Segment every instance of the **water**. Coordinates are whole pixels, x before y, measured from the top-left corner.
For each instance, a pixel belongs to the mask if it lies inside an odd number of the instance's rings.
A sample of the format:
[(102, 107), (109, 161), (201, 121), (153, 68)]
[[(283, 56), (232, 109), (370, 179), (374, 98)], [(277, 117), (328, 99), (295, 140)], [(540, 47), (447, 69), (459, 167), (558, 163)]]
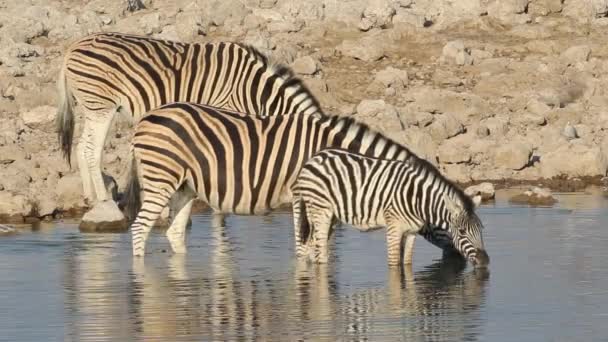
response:
[(34, 230), (23, 230), (19, 235), (0, 238), (0, 341), (165, 341), (260, 340), (285, 341), (303, 340), (324, 341), (349, 340), (393, 341), (608, 341), (608, 200), (590, 195), (561, 195), (560, 204), (552, 208), (533, 208), (512, 206), (503, 201), (480, 207), (479, 212), (486, 227), (484, 238), (491, 260), (489, 272), (476, 271), (455, 260), (441, 260), (440, 250), (417, 238), (413, 271), (388, 272), (383, 231), (361, 233), (352, 229), (338, 229), (331, 245), (333, 255), (327, 266), (303, 265), (294, 261), (291, 216), (286, 212), (278, 212), (268, 217), (229, 217), (226, 228), (210, 229), (210, 215), (195, 215), (188, 240), (189, 254), (185, 257), (163, 252), (169, 248), (162, 231), (153, 231), (144, 262), (132, 259), (129, 234), (80, 234), (75, 224), (48, 224)]

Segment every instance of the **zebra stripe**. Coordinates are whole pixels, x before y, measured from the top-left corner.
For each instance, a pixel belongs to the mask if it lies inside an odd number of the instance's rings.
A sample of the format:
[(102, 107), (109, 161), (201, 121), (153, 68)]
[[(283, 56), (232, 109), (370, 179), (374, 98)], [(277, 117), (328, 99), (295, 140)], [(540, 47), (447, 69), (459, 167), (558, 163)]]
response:
[(234, 43), (190, 44), (117, 33), (99, 33), (81, 39), (70, 46), (64, 59), (58, 83), (59, 89), (58, 133), (63, 152), (69, 163), (74, 129), (74, 119), (73, 108), (76, 101), (82, 109), (84, 116), (84, 126), (77, 153), (86, 199), (108, 200), (101, 173), (101, 162), (103, 145), (114, 113), (119, 112), (138, 118), (148, 111), (164, 104), (181, 101), (196, 102), (245, 113), (255, 113), (262, 116), (302, 113), (308, 114), (321, 113), (319, 103), (299, 79), (286, 67), (270, 63), (265, 56), (252, 47)]
[[(384, 160), (365, 156), (341, 149), (329, 148), (319, 152), (304, 164), (294, 186), (294, 216), (302, 219), (295, 223), (295, 233), (301, 236), (301, 243), (314, 244), (315, 250), (314, 258), (316, 262), (327, 263), (327, 239), (334, 219), (364, 230), (376, 227), (387, 227), (388, 266), (397, 266), (404, 262), (411, 263), (411, 254), (404, 259), (403, 251), (404, 237), (413, 245), (413, 237), (424, 229), (423, 236), (429, 234), (446, 245), (450, 240), (457, 251), (475, 266), (484, 267), (489, 261), (482, 239), (482, 224), (474, 211), (473, 201), (437, 171), (434, 166), (412, 154), (405, 160)], [(297, 249), (303, 250), (302, 245), (296, 245)], [(412, 249), (408, 247), (406, 252), (411, 253)]]
[[(404, 160), (412, 154), (406, 148), (384, 137), (380, 134), (346, 117), (311, 115), (294, 115), (259, 117), (231, 113), (207, 106), (188, 103), (173, 103), (151, 111), (137, 125), (132, 143), (134, 159), (135, 182), (131, 183), (127, 197), (131, 199), (130, 212), (136, 213), (138, 195), (141, 187), (143, 203), (132, 226), (135, 255), (142, 254), (147, 233), (163, 208), (168, 204), (179, 217), (179, 222), (172, 222), (169, 232), (183, 232), (182, 220), (187, 221), (190, 210), (184, 203), (190, 203), (196, 195), (218, 213), (253, 214), (263, 214), (284, 204), (290, 203), (292, 198), (291, 188), (302, 165), (316, 152), (325, 147), (336, 146), (379, 157)], [(175, 251), (184, 250), (183, 239), (171, 241)], [(175, 204), (177, 198), (186, 198), (182, 204)]]

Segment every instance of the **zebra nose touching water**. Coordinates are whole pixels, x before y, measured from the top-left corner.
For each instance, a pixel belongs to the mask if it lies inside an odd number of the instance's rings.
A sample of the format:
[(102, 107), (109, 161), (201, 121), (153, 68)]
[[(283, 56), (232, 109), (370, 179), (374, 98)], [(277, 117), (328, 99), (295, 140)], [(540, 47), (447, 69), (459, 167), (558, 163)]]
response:
[(411, 262), (415, 235), (420, 234), (438, 246), (455, 249), (476, 267), (486, 267), (489, 263), (489, 257), (484, 247), (482, 235), (483, 225), (473, 210), (480, 198), (471, 199), (438, 172), (436, 168), (424, 160), (413, 156), (403, 161), (379, 159), (365, 156), (340, 149), (325, 149), (316, 154), (304, 164), (293, 188), (295, 233), (300, 236), (296, 249), (300, 257), (306, 255), (313, 249), (313, 259), (319, 263), (326, 263), (328, 258), (327, 241), (335, 220), (347, 223), (363, 230), (385, 226), (389, 267)]

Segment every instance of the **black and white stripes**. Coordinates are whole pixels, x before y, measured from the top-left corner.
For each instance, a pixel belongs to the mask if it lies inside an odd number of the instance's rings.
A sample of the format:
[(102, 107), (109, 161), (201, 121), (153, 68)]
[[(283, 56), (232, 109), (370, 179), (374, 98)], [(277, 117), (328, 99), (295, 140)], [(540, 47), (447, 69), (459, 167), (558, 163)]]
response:
[(321, 112), (318, 102), (288, 68), (270, 63), (263, 55), (253, 48), (233, 43), (187, 44), (138, 36), (114, 33), (99, 33), (81, 39), (70, 46), (65, 56), (58, 83), (59, 89), (58, 132), (64, 155), (70, 160), (74, 123), (73, 107), (77, 103), (83, 112), (84, 125), (77, 153), (85, 195), (88, 200), (108, 200), (101, 173), (101, 163), (103, 146), (113, 115), (119, 112), (138, 118), (148, 111), (168, 103), (186, 101), (205, 104), (236, 111), (264, 116), (301, 113), (310, 114)]
[[(334, 218), (364, 230), (376, 227), (386, 227), (388, 255), (388, 264), (393, 267), (404, 262), (404, 243), (412, 245), (414, 237), (423, 229), (435, 239), (451, 241), (456, 249), (476, 266), (485, 266), (489, 261), (482, 239), (482, 225), (474, 210), (474, 202), (444, 177), (429, 163), (411, 154), (406, 160), (390, 160), (368, 157), (341, 149), (326, 149), (319, 152), (304, 164), (293, 189), (294, 202), (295, 234), (302, 239), (296, 239), (296, 249), (300, 256), (306, 254), (305, 244), (314, 244), (314, 259), (318, 262), (327, 262), (327, 240)], [(411, 245), (406, 250), (405, 262), (411, 262)]]
[[(360, 153), (392, 159), (405, 160), (411, 154), (407, 149), (349, 118), (310, 114), (258, 117), (228, 112), (211, 107), (188, 103), (173, 103), (151, 111), (137, 125), (132, 143), (136, 175), (140, 185), (143, 202), (140, 211), (132, 210), (132, 217), (137, 216), (132, 226), (135, 255), (143, 254), (147, 233), (164, 207), (168, 204), (176, 214), (168, 233), (174, 251), (183, 252), (183, 231), (189, 215), (193, 197), (197, 197), (208, 204), (216, 213), (229, 213), (250, 215), (266, 213), (272, 209), (291, 202), (292, 196), (291, 188), (302, 165), (316, 152), (323, 148), (331, 146), (346, 148)], [(133, 186), (130, 198), (136, 200), (139, 196), (138, 188)]]

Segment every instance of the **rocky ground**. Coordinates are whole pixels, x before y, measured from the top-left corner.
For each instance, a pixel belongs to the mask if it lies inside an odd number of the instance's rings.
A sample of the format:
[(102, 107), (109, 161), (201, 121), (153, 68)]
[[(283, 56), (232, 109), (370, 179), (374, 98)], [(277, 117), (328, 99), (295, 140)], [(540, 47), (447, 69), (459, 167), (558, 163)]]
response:
[[(192, 42), (227, 40), (249, 43), (281, 62), (291, 65), (318, 97), (327, 113), (354, 116), (396, 139), (436, 165), (450, 178), (465, 185), (486, 180), (498, 185), (525, 182), (541, 183), (553, 188), (576, 187), (599, 181), (606, 175), (608, 159), (608, 0), (300, 0), (145, 0), (145, 9), (129, 12), (127, 1), (25, 0), (0, 0), (0, 221), (55, 217), (67, 213), (77, 213), (84, 205), (76, 166), (69, 167), (61, 157), (54, 128), (56, 80), (64, 49), (77, 38), (98, 31), (119, 31)], [(117, 118), (106, 146), (104, 169), (123, 185), (130, 124), (126, 118)]]

